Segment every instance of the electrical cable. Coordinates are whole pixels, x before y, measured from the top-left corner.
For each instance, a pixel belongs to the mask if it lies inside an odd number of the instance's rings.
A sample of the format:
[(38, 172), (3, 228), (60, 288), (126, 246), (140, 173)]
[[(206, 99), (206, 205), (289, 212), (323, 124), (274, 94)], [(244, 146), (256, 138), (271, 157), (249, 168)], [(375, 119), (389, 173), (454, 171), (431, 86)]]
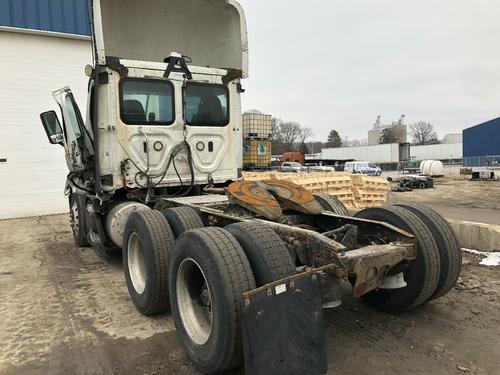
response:
[[(180, 184), (180, 189), (175, 194), (169, 195), (167, 193), (166, 197), (182, 197), (186, 196), (191, 192), (194, 185), (195, 176), (194, 175), (194, 170), (192, 152), (191, 148), (186, 139), (175, 146), (171, 154), (165, 170), (160, 174), (147, 174), (139, 168), (137, 164), (133, 160), (129, 158), (124, 161), (126, 163), (131, 162), (138, 171), (134, 176), (134, 180), (137, 186), (144, 189), (153, 189), (159, 186), (164, 179), (172, 163)], [(190, 171), (190, 185), (184, 193), (180, 193), (185, 186), (175, 163), (175, 158), (183, 149), (187, 150), (188, 164)], [(147, 178), (146, 186), (141, 184), (137, 178), (141, 175)], [(152, 179), (160, 178), (160, 179), (153, 184)]]

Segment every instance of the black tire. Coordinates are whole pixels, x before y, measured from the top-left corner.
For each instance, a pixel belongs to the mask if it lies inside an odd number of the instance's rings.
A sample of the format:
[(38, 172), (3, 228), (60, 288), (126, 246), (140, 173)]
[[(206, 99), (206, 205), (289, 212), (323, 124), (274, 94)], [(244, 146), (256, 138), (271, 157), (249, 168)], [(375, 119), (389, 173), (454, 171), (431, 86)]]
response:
[(85, 196), (80, 194), (70, 193), (69, 198), (70, 218), (74, 241), (75, 245), (79, 247), (88, 247), (91, 245), (87, 239), (88, 224), (87, 222), (85, 202)]
[[(250, 265), (243, 250), (233, 236), (223, 229), (214, 227), (191, 230), (185, 233), (178, 238), (173, 254), (169, 278), (172, 313), (180, 342), (188, 355), (201, 372), (207, 374), (219, 374), (242, 365), (243, 359), (241, 323), (243, 305), (242, 293), (255, 288), (255, 282)], [(184, 306), (181, 314), (180, 305)]]
[(430, 208), (419, 204), (396, 204), (395, 206), (401, 207), (408, 210), (418, 216), (424, 223), (432, 233), (439, 250), (441, 267), (439, 280), (436, 289), (430, 299), (435, 299), (443, 296), (451, 290), (457, 281), (460, 275), (462, 266), (462, 253), (460, 243), (453, 229), (446, 219), (438, 213)]
[(414, 214), (400, 207), (382, 207), (365, 209), (356, 214), (355, 217), (385, 222), (414, 234), (417, 240), (417, 256), (404, 271), (404, 278), (407, 284), (404, 288), (391, 290), (383, 289), (375, 290), (365, 294), (362, 298), (369, 304), (375, 308), (383, 311), (392, 312), (398, 312), (408, 310), (426, 302), (432, 295), (438, 283), (440, 270), (440, 263), (439, 250), (431, 232), (421, 220)]
[(335, 214), (345, 216), (349, 216), (349, 213), (343, 202), (336, 197), (325, 193), (313, 193), (316, 200), (321, 206), (324, 210), (329, 211)]
[(125, 227), (122, 251), (123, 257), (123, 266), (127, 285), (130, 296), (138, 310), (143, 314), (148, 316), (165, 312), (169, 310), (168, 272), (171, 255), (175, 244), (173, 234), (167, 221), (160, 211), (153, 210), (133, 212), (130, 216)]
[(250, 263), (255, 279), (257, 287), (288, 277), (296, 273), (296, 268), (293, 260), (286, 246), (279, 236), (271, 229), (261, 224), (252, 222), (242, 222), (226, 226), (225, 229), (233, 235), (243, 249)]
[(196, 229), (205, 227), (198, 213), (193, 209), (189, 207), (178, 207), (174, 208), (170, 208), (163, 211), (162, 212), (166, 218), (176, 238), (185, 232), (189, 230)]

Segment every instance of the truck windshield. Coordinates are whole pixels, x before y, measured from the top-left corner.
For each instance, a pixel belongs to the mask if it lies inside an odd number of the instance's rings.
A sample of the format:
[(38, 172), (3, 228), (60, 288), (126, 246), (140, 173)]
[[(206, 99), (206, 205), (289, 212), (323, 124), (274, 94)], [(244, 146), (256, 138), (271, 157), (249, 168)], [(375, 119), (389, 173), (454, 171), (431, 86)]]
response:
[(128, 125), (171, 125), (174, 121), (174, 104), (173, 87), (170, 82), (161, 80), (125, 78), (120, 83), (120, 112), (122, 121)]
[(185, 117), (188, 125), (195, 126), (225, 126), (229, 123), (228, 101), (228, 91), (226, 87), (222, 85), (218, 85), (194, 83), (187, 83), (184, 92)]

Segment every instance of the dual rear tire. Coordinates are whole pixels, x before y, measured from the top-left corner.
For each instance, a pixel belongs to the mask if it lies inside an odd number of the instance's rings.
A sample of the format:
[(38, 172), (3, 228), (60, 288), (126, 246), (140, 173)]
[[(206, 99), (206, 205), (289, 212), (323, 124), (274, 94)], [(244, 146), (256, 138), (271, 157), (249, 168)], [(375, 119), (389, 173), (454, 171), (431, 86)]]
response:
[(243, 304), (241, 293), (294, 274), (296, 269), (291, 257), (284, 243), (271, 229), (257, 223), (244, 222), (230, 225), (224, 228), (207, 228), (191, 230), (181, 235), (177, 241), (170, 266), (169, 277), (170, 297), (174, 322), (182, 345), (199, 370), (208, 374), (225, 372), (240, 366), (243, 360), (241, 324)]
[(242, 293), (268, 283), (295, 274), (296, 268), (286, 246), (279, 237), (269, 228), (257, 223), (248, 222), (232, 224), (224, 228), (205, 228), (198, 214), (190, 208), (173, 208), (162, 213), (153, 210), (133, 213), (127, 222), (124, 239), (123, 256), (125, 275), (130, 295), (138, 310), (145, 315), (152, 315), (171, 310), (181, 344), (198, 369), (207, 374), (225, 372), (241, 365), (243, 358), (241, 323), (243, 306)]
[(398, 312), (408, 310), (433, 299), (441, 297), (450, 291), (458, 278), (461, 267), (461, 250), (456, 235), (443, 217), (431, 209), (424, 206), (412, 204), (414, 205), (398, 205), (376, 208), (370, 208), (359, 212), (355, 216), (361, 218), (385, 222), (407, 231), (415, 236), (417, 241), (417, 254), (416, 259), (408, 264), (403, 273), (407, 286), (399, 289), (380, 289), (369, 292), (362, 297), (368, 304), (380, 310), (390, 312)]

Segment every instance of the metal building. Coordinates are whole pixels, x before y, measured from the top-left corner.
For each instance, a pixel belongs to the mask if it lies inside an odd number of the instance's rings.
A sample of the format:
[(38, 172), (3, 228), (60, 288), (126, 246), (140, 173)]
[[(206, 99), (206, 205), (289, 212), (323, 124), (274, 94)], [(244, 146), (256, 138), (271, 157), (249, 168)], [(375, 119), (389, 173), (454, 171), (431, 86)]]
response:
[(49, 145), (38, 115), (45, 110), (59, 110), (50, 92), (65, 86), (71, 86), (81, 110), (85, 111), (87, 95), (87, 78), (84, 74), (84, 66), (92, 62), (87, 0), (0, 0), (0, 112), (2, 116), (0, 127), (2, 134), (0, 138), (0, 194), (0, 219), (67, 212), (68, 204), (63, 192), (67, 172), (63, 149)]
[(0, 0), (0, 26), (7, 26), (11, 27), (35, 30), (47, 31), (90, 36), (90, 30), (88, 12), (88, 0)]
[(472, 167), (481, 167), (495, 165), (500, 165), (500, 117), (475, 126), (474, 126), (463, 131), (463, 147), (464, 165)]

